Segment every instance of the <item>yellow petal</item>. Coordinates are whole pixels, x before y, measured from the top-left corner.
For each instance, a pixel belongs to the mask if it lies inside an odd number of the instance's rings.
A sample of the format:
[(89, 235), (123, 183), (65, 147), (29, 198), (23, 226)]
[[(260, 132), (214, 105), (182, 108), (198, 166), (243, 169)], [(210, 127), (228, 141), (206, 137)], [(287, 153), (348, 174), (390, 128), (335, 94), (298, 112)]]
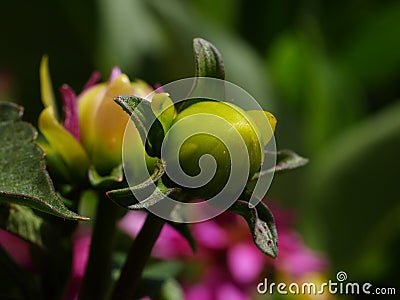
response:
[(78, 104), (79, 115), (79, 119), (81, 143), (86, 150), (90, 157), (90, 155), (93, 151), (96, 135), (94, 134), (96, 125), (94, 120), (95, 120), (98, 108), (101, 104), (103, 100), (107, 87), (107, 83), (96, 85), (89, 89), (83, 94), (80, 96)]
[(80, 180), (86, 176), (88, 167), (88, 159), (84, 150), (77, 140), (55, 119), (53, 108), (50, 106), (43, 110), (39, 117), (38, 125), (40, 130), (54, 151), (59, 154), (73, 175), (72, 179)]
[(54, 94), (50, 77), (50, 75), (48, 63), (48, 56), (44, 55), (41, 60), (40, 69), (40, 76), (41, 94), (42, 102), (45, 107), (51, 107), (54, 111), (54, 115), (56, 119), (58, 119), (58, 115), (56, 110), (56, 106)]
[(114, 98), (119, 95), (133, 94), (133, 89), (129, 79), (125, 74), (122, 74), (109, 84), (101, 100), (95, 100), (95, 106), (91, 121), (87, 120), (81, 119), (82, 123), (89, 121), (93, 124), (87, 137), (90, 142), (82, 140), (85, 146), (89, 143), (88, 148), (88, 152), (92, 162), (95, 166), (97, 171), (100, 173), (106, 174), (122, 162), (122, 143), (126, 125), (130, 117), (119, 105), (114, 102)]
[(258, 135), (259, 135), (259, 139), (262, 143), (265, 146), (269, 142), (273, 135), (276, 126), (277, 120), (274, 115), (269, 112), (265, 111), (257, 110), (249, 110), (251, 111), (246, 111), (247, 116), (249, 117), (254, 124)]

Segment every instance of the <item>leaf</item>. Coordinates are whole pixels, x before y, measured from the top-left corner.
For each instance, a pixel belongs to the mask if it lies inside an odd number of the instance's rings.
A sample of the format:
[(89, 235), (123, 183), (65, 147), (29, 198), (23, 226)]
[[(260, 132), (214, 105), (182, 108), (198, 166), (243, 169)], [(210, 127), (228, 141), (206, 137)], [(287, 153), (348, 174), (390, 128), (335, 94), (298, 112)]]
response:
[[(139, 288), (135, 299), (140, 299), (149, 297), (153, 300), (181, 300), (185, 299), (183, 293), (182, 289), (177, 281), (171, 277), (164, 276), (171, 273), (168, 272), (163, 276), (158, 275), (150, 278), (146, 276), (141, 280)], [(162, 268), (158, 272), (163, 272)]]
[(180, 261), (175, 260), (169, 260), (165, 261), (159, 261), (152, 263), (149, 264), (145, 267), (142, 278), (152, 279), (156, 279), (165, 280), (169, 278), (178, 276), (184, 267), (184, 263)]
[(88, 218), (80, 216), (66, 208), (60, 199), (56, 194), (51, 180), (45, 168), (43, 157), (43, 153), (34, 143), (37, 133), (36, 131), (30, 124), (20, 121), (23, 112), (23, 108), (11, 103), (0, 102), (0, 142), (2, 146), (0, 149), (0, 202), (13, 203), (28, 206), (41, 211), (68, 219), (79, 220), (87, 220)]
[(184, 294), (182, 288), (176, 280), (172, 278), (168, 278), (168, 279), (164, 281), (159, 292), (159, 295), (156, 296), (156, 299), (163, 300), (184, 300)]
[(151, 107), (151, 103), (147, 100), (142, 98), (129, 95), (122, 95), (115, 98), (115, 102), (117, 103), (130, 115), (138, 130), (145, 148), (148, 155), (154, 157), (160, 157), (161, 153), (161, 146), (165, 135), (163, 127), (161, 123), (156, 117)]
[(119, 184), (123, 181), (123, 168), (121, 164), (113, 169), (109, 175), (105, 176), (100, 175), (96, 170), (94, 167), (90, 167), (89, 170), (88, 177), (89, 175), (89, 180), (92, 186), (96, 188), (109, 189), (113, 188)]
[(230, 208), (230, 210), (242, 216), (247, 222), (249, 227), (252, 234), (253, 240), (256, 246), (264, 253), (273, 258), (276, 258), (278, 255), (278, 237), (275, 223), (274, 218), (271, 212), (267, 206), (261, 201), (256, 207), (250, 207), (248, 202), (240, 200), (237, 200)]
[(33, 212), (30, 208), (19, 205), (11, 204), (0, 204), (0, 227), (22, 238), (27, 241), (40, 247), (43, 247), (43, 243), (41, 234), (41, 230), (43, 223), (43, 219), (33, 213)]

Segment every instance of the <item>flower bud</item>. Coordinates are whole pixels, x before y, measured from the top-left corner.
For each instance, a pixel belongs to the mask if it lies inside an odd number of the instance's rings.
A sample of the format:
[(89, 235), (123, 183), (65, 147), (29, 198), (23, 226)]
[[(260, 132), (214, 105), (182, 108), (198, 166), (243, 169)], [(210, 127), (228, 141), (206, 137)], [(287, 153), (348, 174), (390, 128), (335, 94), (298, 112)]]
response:
[[(129, 115), (125, 112), (114, 102), (114, 98), (119, 95), (132, 94), (137, 94), (136, 83), (132, 84), (129, 79), (125, 74), (121, 74), (109, 84), (98, 84), (87, 90), (79, 99), (79, 115), (81, 142), (85, 149), (89, 157), (91, 162), (99, 173), (104, 174), (108, 174), (115, 167), (121, 164), (121, 158), (123, 137), (126, 125), (129, 120)], [(146, 84), (145, 88), (151, 91)]]
[(103, 175), (107, 175), (116, 167), (122, 163), (122, 147), (123, 137), (129, 117), (114, 101), (115, 96), (126, 94), (144, 97), (154, 90), (148, 85), (140, 80), (131, 83), (126, 75), (121, 73), (118, 68), (114, 68), (109, 82), (95, 84), (99, 75), (95, 73), (82, 93), (77, 96), (68, 86), (64, 85), (61, 90), (64, 103), (64, 123), (59, 122), (48, 67), (48, 59), (44, 57), (41, 64), (41, 77), (42, 101), (45, 107), (39, 118), (39, 128), (44, 138), (37, 143), (46, 153), (48, 163), (55, 173), (60, 174), (66, 181), (79, 181), (86, 177), (89, 166), (93, 165), (97, 172)]
[[(211, 180), (201, 187), (192, 189), (191, 192), (202, 198), (210, 198), (216, 195), (223, 189), (227, 182), (231, 173), (231, 163), (232, 155), (231, 151), (247, 151), (249, 167), (248, 172), (241, 175), (250, 178), (259, 170), (263, 162), (264, 156), (264, 148), (272, 136), (276, 121), (272, 114), (260, 111), (251, 111), (248, 113), (235, 105), (225, 102), (203, 101), (192, 105), (180, 112), (174, 120), (171, 128), (173, 130), (168, 138), (171, 139), (168, 144), (170, 148), (165, 152), (169, 155), (166, 162), (168, 168), (168, 159), (173, 159), (173, 155), (177, 150), (172, 147), (178, 145), (183, 136), (187, 134), (188, 130), (194, 133), (183, 142), (179, 150), (179, 163), (183, 171), (190, 176), (196, 176), (201, 172), (199, 162), (201, 157), (205, 155), (211, 155), (215, 160), (217, 167), (214, 176)], [(179, 126), (178, 122), (182, 121), (186, 118), (197, 115), (201, 116), (198, 121)], [(242, 143), (238, 137), (237, 133), (239, 133), (245, 145), (245, 149), (241, 148), (230, 148), (226, 145), (238, 145)], [(262, 122), (261, 117), (265, 120), (266, 127), (261, 127)], [(220, 126), (220, 120), (225, 121), (227, 126)], [(213, 128), (213, 133), (208, 133), (206, 128)], [(245, 161), (237, 163), (245, 165)], [(176, 128), (172, 127), (176, 124)], [(236, 131), (235, 135), (232, 131)]]

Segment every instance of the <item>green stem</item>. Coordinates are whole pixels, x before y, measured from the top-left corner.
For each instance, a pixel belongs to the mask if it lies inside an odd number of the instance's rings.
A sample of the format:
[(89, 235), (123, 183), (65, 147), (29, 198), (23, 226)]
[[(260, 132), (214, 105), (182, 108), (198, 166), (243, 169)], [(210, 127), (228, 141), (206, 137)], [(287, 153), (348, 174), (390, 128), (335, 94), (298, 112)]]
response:
[(132, 245), (118, 281), (117, 281), (111, 297), (112, 300), (128, 299), (132, 299), (137, 291), (143, 270), (150, 256), (153, 247), (160, 233), (165, 221), (158, 217), (150, 213), (149, 213), (141, 230)]
[(104, 193), (99, 193), (98, 206), (92, 236), (88, 263), (79, 298), (81, 300), (94, 299), (99, 300), (104, 299), (109, 289), (111, 280), (111, 268), (112, 254), (115, 238), (115, 231), (117, 218), (119, 213), (119, 209), (111, 200), (106, 197)]

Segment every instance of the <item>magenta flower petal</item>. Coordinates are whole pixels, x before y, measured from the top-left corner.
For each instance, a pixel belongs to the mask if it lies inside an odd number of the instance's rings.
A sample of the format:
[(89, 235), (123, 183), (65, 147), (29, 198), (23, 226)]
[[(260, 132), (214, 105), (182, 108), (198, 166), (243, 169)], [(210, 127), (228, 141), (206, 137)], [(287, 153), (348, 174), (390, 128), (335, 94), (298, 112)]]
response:
[(226, 299), (233, 300), (249, 300), (249, 299), (245, 293), (237, 288), (237, 287), (230, 283), (224, 283), (217, 288), (215, 298), (217, 300), (228, 300)]
[(158, 258), (165, 259), (170, 259), (182, 257), (187, 257), (193, 254), (188, 242), (184, 239), (182, 235), (169, 225), (167, 223), (163, 228), (158, 239), (157, 240), (153, 249), (152, 255)]
[(101, 73), (96, 71), (92, 73), (89, 79), (86, 83), (81, 93), (82, 94), (87, 90), (94, 86), (95, 85), (100, 81), (101, 77)]
[(79, 231), (75, 235), (73, 239), (73, 257), (72, 268), (68, 286), (65, 299), (72, 300), (78, 299), (79, 294), (87, 264), (89, 253), (91, 239), (90, 238), (90, 232), (86, 231)]
[(188, 300), (213, 300), (212, 290), (207, 286), (206, 285), (198, 284), (199, 285), (194, 285), (189, 287), (185, 292), (185, 299)]
[(154, 85), (154, 89), (156, 93), (163, 93), (165, 92), (160, 83), (157, 83)]
[(294, 231), (288, 230), (282, 230), (279, 234), (280, 259), (274, 261), (275, 268), (280, 271), (295, 277), (300, 277), (312, 272), (324, 272), (328, 267), (328, 262), (326, 258), (314, 251), (308, 248), (304, 243), (300, 235)]
[(193, 230), (193, 234), (195, 237), (197, 242), (202, 245), (209, 248), (215, 249), (219, 249), (223, 248), (227, 246), (227, 240), (228, 242), (227, 234), (215, 221), (209, 220), (211, 221), (207, 221), (195, 224), (192, 228)]
[[(167, 224), (163, 228), (153, 248), (152, 254), (154, 257), (166, 259), (172, 258), (185, 257), (192, 255), (191, 249), (188, 243), (177, 231)], [(133, 238), (135, 238), (139, 232), (143, 225), (146, 217), (145, 213), (137, 211), (132, 211), (127, 213), (124, 217), (119, 223), (119, 228)]]
[(77, 141), (80, 141), (79, 117), (78, 105), (77, 98), (73, 90), (67, 85), (63, 85), (60, 89), (61, 94), (63, 99), (64, 117), (64, 125), (65, 129), (71, 133), (75, 137)]
[(134, 239), (136, 237), (143, 225), (146, 217), (146, 215), (144, 212), (136, 211), (130, 211), (119, 221), (118, 225), (121, 230), (126, 233), (132, 238)]
[(248, 284), (253, 282), (257, 280), (264, 267), (265, 258), (264, 254), (259, 251), (253, 244), (247, 243), (242, 243), (233, 246), (228, 249), (227, 255), (227, 259), (228, 267), (234, 279), (239, 283), (244, 284)]
[(0, 246), (3, 247), (10, 256), (15, 262), (21, 266), (26, 268), (29, 270), (34, 271), (35, 267), (32, 261), (30, 256), (29, 243), (14, 235), (0, 228)]
[(109, 80), (110, 83), (114, 81), (117, 77), (121, 75), (122, 73), (121, 69), (118, 67), (114, 67), (111, 72)]

